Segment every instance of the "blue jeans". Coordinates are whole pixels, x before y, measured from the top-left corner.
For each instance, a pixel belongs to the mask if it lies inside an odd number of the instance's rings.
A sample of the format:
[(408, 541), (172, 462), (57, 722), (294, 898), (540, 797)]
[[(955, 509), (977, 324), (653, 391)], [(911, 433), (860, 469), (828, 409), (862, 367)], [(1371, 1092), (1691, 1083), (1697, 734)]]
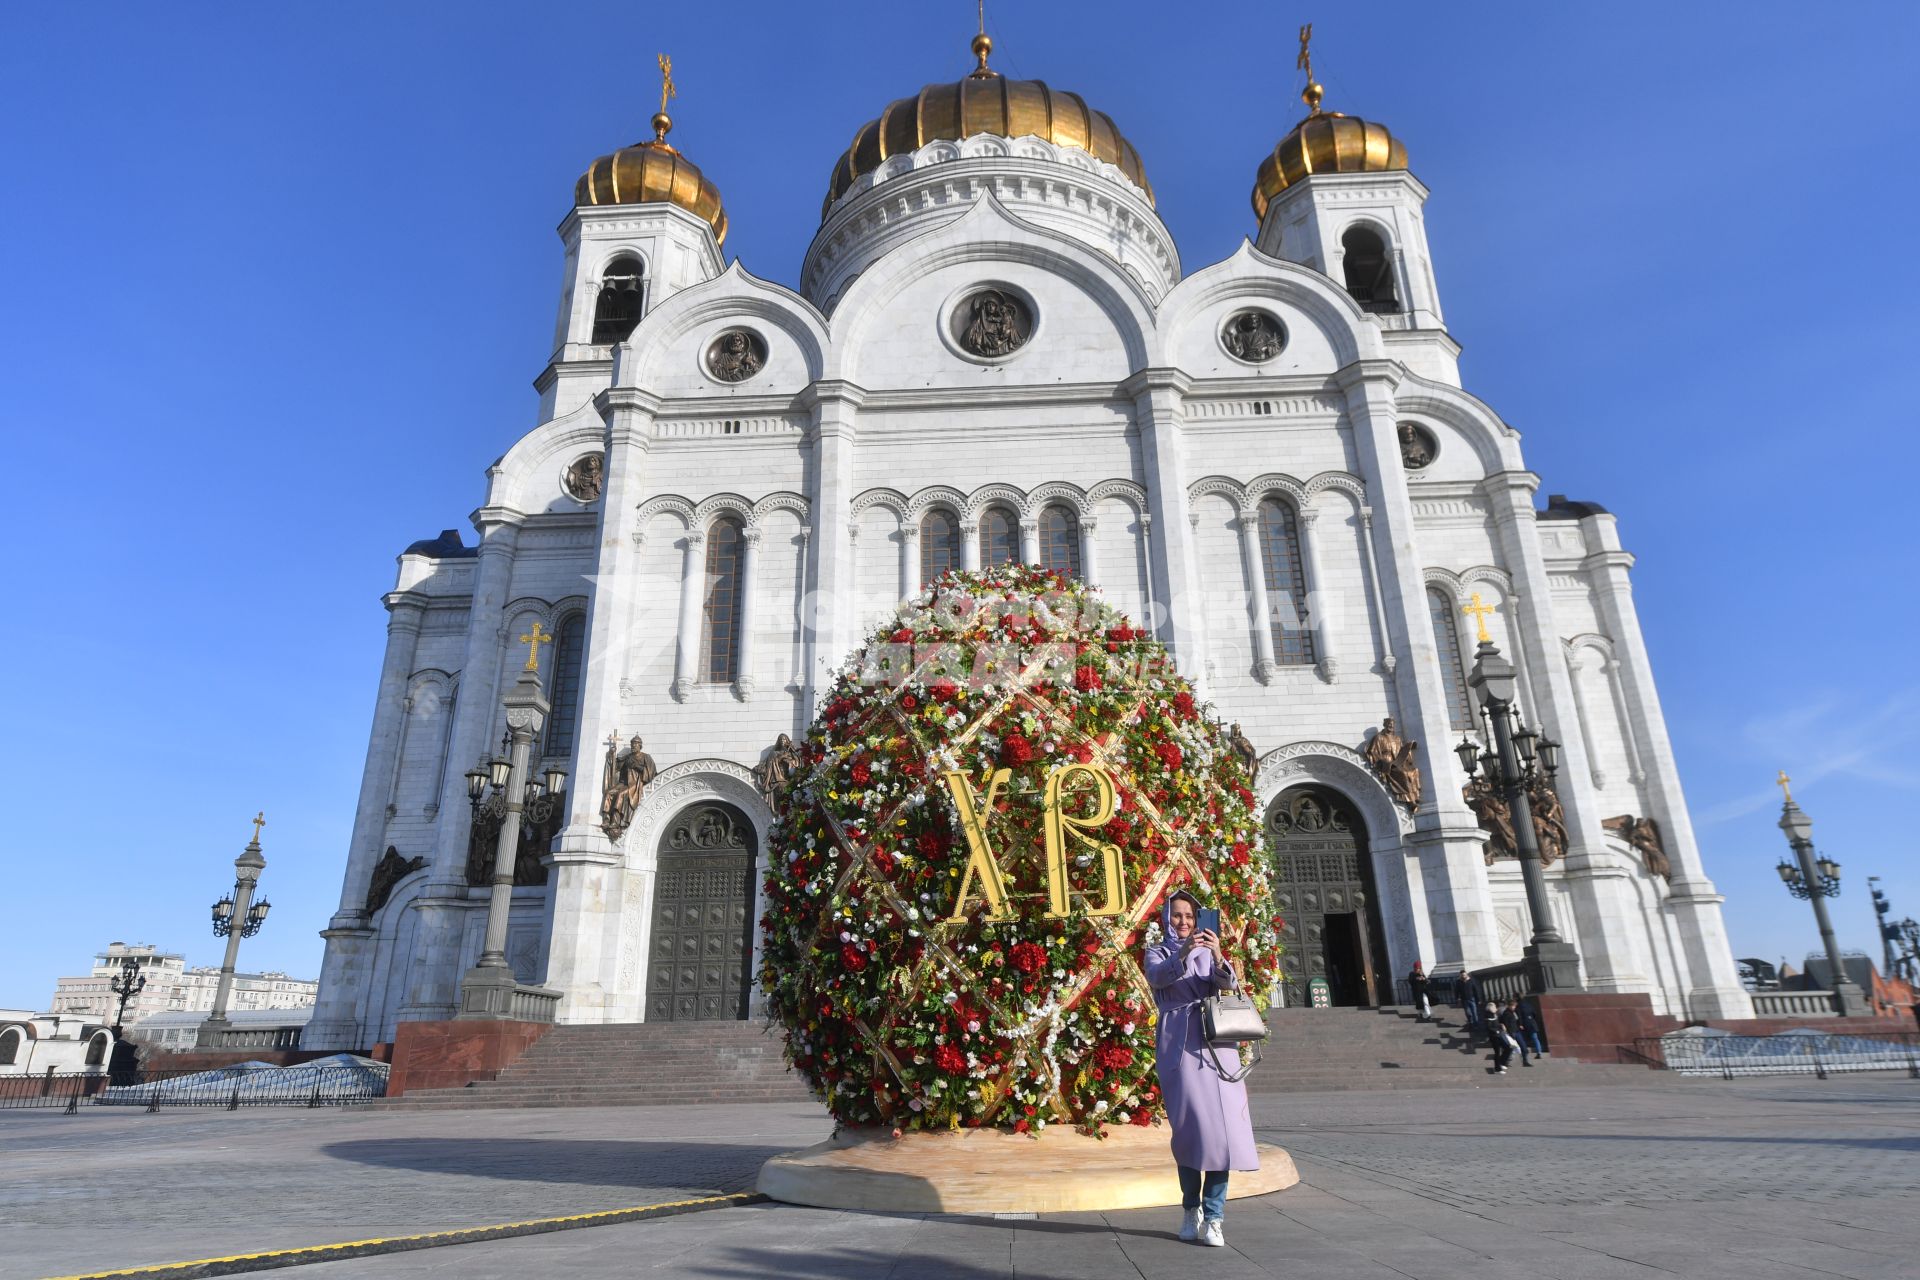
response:
[(1201, 1171), (1181, 1164), (1178, 1168), (1184, 1208), (1204, 1207), (1203, 1218), (1208, 1221), (1220, 1221), (1223, 1217), (1229, 1177), (1229, 1171)]

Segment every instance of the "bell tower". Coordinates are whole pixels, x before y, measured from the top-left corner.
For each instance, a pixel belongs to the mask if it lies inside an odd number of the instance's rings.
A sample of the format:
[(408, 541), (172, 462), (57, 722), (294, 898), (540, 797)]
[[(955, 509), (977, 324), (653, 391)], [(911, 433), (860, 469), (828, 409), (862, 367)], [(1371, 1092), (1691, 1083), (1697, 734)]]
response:
[(665, 107), (677, 92), (668, 55), (658, 57), (662, 77), (660, 109), (651, 121), (655, 136), (596, 159), (576, 184), (575, 205), (559, 229), (566, 251), (563, 288), (555, 334), (555, 355), (535, 384), (541, 395), (541, 422), (569, 413), (610, 385), (614, 346), (625, 340), (646, 313), (677, 291), (720, 275), (725, 263), (721, 250), (729, 224), (716, 184), (666, 139), (674, 124)]
[[(1314, 79), (1309, 45), (1312, 27), (1301, 27), (1298, 65), (1307, 79), (1301, 96), (1309, 112), (1260, 163), (1251, 197), (1259, 226), (1254, 245), (1267, 255), (1306, 266), (1332, 278), (1388, 331), (1445, 335), (1445, 327), (1428, 247), (1423, 211), (1428, 189), (1408, 171), (1406, 147), (1385, 125), (1322, 109), (1325, 88)], [(1395, 341), (1421, 373), (1458, 384), (1455, 347), (1448, 338), (1439, 344)]]

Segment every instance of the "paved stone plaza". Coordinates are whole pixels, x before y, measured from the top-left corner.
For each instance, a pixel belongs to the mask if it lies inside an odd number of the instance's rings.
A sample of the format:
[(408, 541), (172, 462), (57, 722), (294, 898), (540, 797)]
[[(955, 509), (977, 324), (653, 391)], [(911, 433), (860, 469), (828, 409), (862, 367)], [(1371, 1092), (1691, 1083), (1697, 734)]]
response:
[[(1298, 1189), (1229, 1206), (1227, 1250), (1200, 1252), (1173, 1239), (1174, 1209), (1013, 1220), (851, 1214), (767, 1205), (296, 1268), (298, 1277), (763, 1276), (985, 1280), (992, 1277), (1260, 1277), (1560, 1277), (1913, 1277), (1920, 1257), (1920, 1082), (1882, 1075), (1871, 1079), (1679, 1082), (1596, 1089), (1479, 1089), (1271, 1096), (1255, 1101), (1260, 1136), (1292, 1150), (1305, 1179)], [(0, 1113), (0, 1276), (37, 1277), (616, 1208), (746, 1187), (765, 1156), (824, 1137), (829, 1124), (809, 1106), (754, 1106), (422, 1113), (259, 1111), (192, 1113)]]

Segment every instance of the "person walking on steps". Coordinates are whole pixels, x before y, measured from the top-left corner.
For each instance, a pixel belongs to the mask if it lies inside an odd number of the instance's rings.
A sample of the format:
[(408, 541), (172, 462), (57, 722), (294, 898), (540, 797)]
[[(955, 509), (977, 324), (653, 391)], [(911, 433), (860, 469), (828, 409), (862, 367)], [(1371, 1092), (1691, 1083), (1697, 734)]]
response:
[(1469, 1043), (1480, 1020), (1480, 994), (1478, 984), (1472, 973), (1463, 970), (1456, 983), (1456, 994), (1458, 1003), (1462, 1009)]
[(1518, 1042), (1508, 1030), (1505, 1022), (1506, 1008), (1501, 1001), (1489, 1001), (1485, 1010), (1485, 1024), (1493, 1054), (1493, 1074), (1507, 1074), (1514, 1051), (1519, 1047)]
[(1430, 985), (1421, 961), (1416, 960), (1408, 979), (1413, 1001), (1417, 1009), (1420, 1021), (1431, 1021)]
[(1516, 1048), (1521, 1056), (1522, 1067), (1530, 1067), (1529, 1050), (1522, 1028), (1519, 1002), (1508, 1002), (1501, 1008), (1498, 1018), (1498, 1031), (1508, 1042), (1508, 1060)]
[[(1156, 1072), (1172, 1134), (1171, 1149), (1178, 1168), (1184, 1213), (1180, 1239), (1224, 1247), (1223, 1216), (1230, 1170), (1257, 1170), (1259, 1165), (1244, 1082), (1225, 1080), (1204, 1042), (1202, 1001), (1235, 983), (1216, 933), (1196, 928), (1198, 901), (1186, 890), (1177, 890), (1161, 907), (1161, 937), (1146, 948), (1145, 973), (1157, 1004)], [(1238, 1054), (1224, 1053), (1230, 1069)]]

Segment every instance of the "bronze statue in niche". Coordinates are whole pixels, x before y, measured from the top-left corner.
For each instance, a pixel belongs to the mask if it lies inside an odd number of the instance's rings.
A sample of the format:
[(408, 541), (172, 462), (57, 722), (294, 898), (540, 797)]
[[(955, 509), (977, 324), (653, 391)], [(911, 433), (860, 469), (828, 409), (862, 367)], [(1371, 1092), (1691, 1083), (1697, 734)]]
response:
[(1651, 818), (1624, 814), (1604, 819), (1602, 823), (1603, 828), (1624, 840), (1641, 854), (1650, 873), (1671, 881), (1673, 868), (1656, 821)]
[(616, 753), (617, 738), (609, 741), (603, 767), (603, 793), (600, 808), (601, 828), (611, 840), (619, 841), (630, 826), (645, 789), (658, 772), (652, 757), (642, 749), (642, 738), (635, 734), (626, 750)]
[(1392, 717), (1385, 717), (1381, 727), (1364, 746), (1363, 753), (1376, 774), (1396, 800), (1411, 812), (1418, 807), (1422, 785), (1422, 773), (1415, 755), (1418, 744), (1399, 735)]
[(770, 798), (790, 780), (803, 767), (804, 757), (799, 747), (789, 735), (783, 732), (779, 734), (766, 759), (751, 771), (759, 791)]

